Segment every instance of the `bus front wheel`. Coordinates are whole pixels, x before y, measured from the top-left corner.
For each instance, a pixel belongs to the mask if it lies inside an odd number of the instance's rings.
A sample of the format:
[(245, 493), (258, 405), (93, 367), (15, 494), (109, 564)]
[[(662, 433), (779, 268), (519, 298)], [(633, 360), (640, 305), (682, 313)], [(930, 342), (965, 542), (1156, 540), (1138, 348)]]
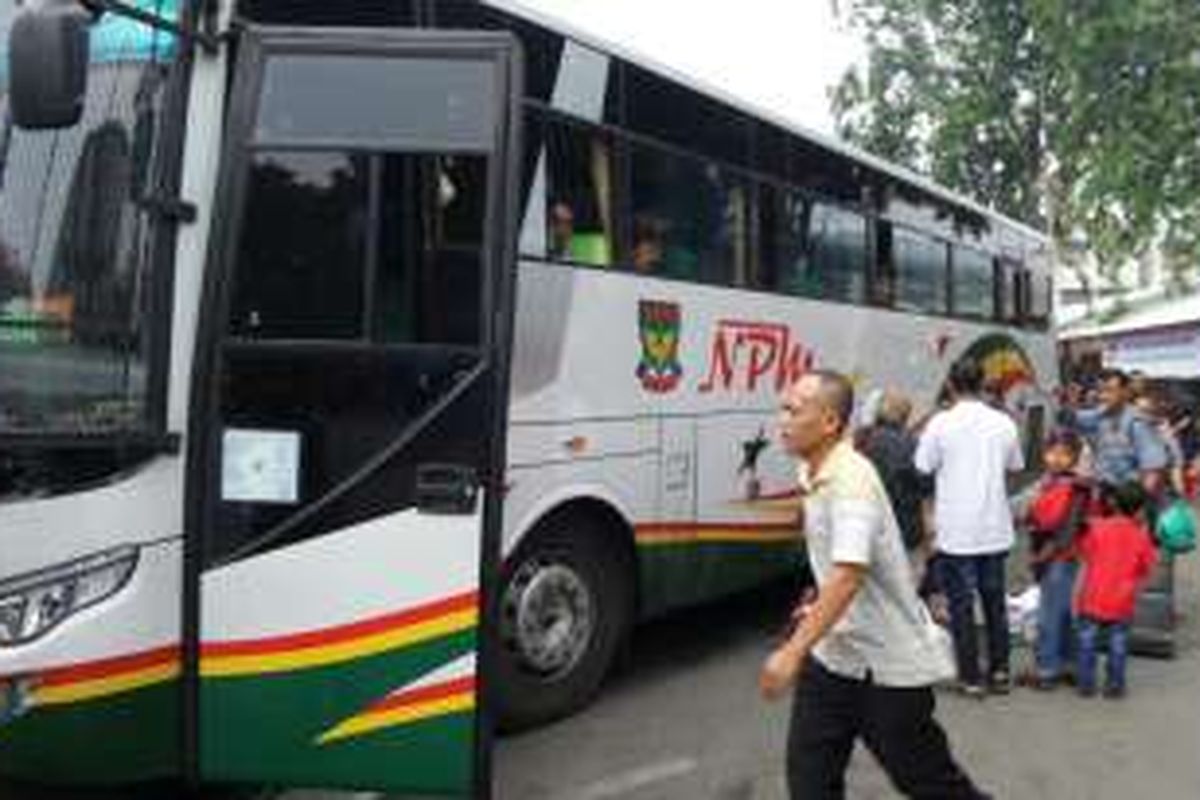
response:
[(496, 707), (501, 729), (520, 730), (567, 715), (587, 704), (594, 697), (614, 660), (632, 617), (632, 568), (601, 521), (588, 514), (571, 513), (554, 516), (533, 531), (505, 566), (500, 591)]

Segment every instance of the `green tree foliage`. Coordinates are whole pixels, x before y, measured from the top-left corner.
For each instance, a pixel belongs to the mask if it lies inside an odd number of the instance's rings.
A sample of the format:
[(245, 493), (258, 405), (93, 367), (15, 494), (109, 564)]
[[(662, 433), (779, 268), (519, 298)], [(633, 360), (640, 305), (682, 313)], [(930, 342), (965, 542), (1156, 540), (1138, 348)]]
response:
[(1192, 0), (843, 0), (843, 11), (867, 37), (868, 63), (850, 70), (833, 94), (833, 108), (842, 136), (882, 156), (931, 174), (935, 179), (1019, 219), (1048, 229), (1061, 245), (1081, 230), (1103, 265), (1115, 265), (1158, 242), (1176, 269), (1186, 269), (1200, 258), (1200, 2)]

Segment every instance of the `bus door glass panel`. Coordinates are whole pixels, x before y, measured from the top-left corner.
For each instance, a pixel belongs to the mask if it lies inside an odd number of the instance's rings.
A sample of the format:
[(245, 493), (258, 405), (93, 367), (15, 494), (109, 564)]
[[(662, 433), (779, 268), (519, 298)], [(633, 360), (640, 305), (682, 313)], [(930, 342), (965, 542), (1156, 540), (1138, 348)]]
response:
[(228, 205), (240, 210), (225, 265), (225, 316), (217, 349), (206, 510), (201, 585), (199, 767), (204, 780), (269, 783), (282, 786), (370, 787), (426, 794), (475, 796), (482, 748), (475, 715), (485, 480), (502, 455), (492, 437), (502, 410), (492, 374), (494, 328), (503, 296), (496, 270), (511, 235), (497, 213), (508, 163), (494, 155), (509, 104), (498, 99), (512, 53), (491, 36), (483, 46), (463, 48), (464, 35), (454, 36), (454, 57), (443, 55), (434, 35), (396, 37), (422, 54), (412, 56), (388, 36), (334, 31), (311, 53), (286, 34), (278, 45), (253, 29), (243, 46), (232, 106), (239, 109), (225, 181)]
[[(251, 163), (228, 328), (221, 412), (225, 429), (293, 431), (300, 447), (294, 494), (299, 506), (318, 499), (349, 478), (445, 396), (480, 361), (481, 253), (487, 159), (477, 156), (279, 152), (257, 152)], [(249, 544), (296, 511), (288, 503), (221, 503), (222, 521), (213, 554), (227, 554)], [(381, 469), (393, 476), (385, 505), (396, 511), (416, 502), (416, 465), (411, 458), (398, 458)], [(385, 510), (365, 498), (343, 502), (317, 525), (321, 530), (355, 523)], [(479, 459), (478, 438), (468, 427), (457, 433), (443, 431), (444, 456), (473, 463)], [(315, 534), (311, 525), (302, 525), (270, 543), (277, 547)]]

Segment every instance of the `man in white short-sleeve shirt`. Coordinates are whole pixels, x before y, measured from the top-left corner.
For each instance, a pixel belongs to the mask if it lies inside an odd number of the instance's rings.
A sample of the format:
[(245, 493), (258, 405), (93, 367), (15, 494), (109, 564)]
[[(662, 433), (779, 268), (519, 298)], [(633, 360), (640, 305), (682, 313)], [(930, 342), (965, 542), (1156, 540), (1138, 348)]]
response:
[(962, 359), (951, 368), (950, 381), (954, 405), (932, 416), (919, 439), (913, 462), (919, 471), (935, 476), (934, 524), (938, 582), (948, 598), (958, 672), (965, 693), (983, 697), (974, 614), (974, 597), (977, 592), (982, 600), (986, 628), (988, 688), (1000, 694), (1009, 688), (1009, 637), (1006, 613), (1006, 558), (1014, 542), (1014, 531), (1007, 490), (1007, 473), (1024, 469), (1018, 429), (1010, 417), (979, 399), (983, 378), (981, 367), (971, 359)]
[(952, 759), (945, 734), (934, 718), (933, 684), (953, 674), (952, 664), (916, 591), (899, 528), (876, 469), (844, 438), (854, 401), (850, 383), (838, 373), (817, 371), (802, 377), (787, 393), (780, 414), (781, 439), (788, 451), (801, 459), (801, 486), (805, 495), (804, 528), (808, 556), (818, 587), (816, 599), (796, 612), (797, 626), (763, 665), (759, 687), (770, 700), (796, 684), (788, 744), (788, 786), (792, 798), (843, 798), (844, 772), (856, 738), (861, 737), (901, 792), (911, 797), (975, 800), (984, 797)]

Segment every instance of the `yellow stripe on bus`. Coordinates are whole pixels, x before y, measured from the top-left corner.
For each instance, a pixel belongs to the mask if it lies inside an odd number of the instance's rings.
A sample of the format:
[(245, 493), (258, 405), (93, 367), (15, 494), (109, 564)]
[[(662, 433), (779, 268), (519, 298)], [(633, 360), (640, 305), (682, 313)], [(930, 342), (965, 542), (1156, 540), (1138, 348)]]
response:
[(53, 705), (73, 703), (131, 691), (171, 680), (177, 678), (182, 670), (177, 662), (160, 665), (113, 677), (80, 682), (59, 686), (41, 686), (34, 691), (34, 704), (39, 705)]
[(438, 717), (472, 710), (475, 706), (475, 697), (473, 692), (466, 692), (441, 699), (386, 711), (364, 714), (347, 720), (318, 738), (317, 743), (321, 745), (387, 728), (412, 723)]
[(320, 645), (296, 650), (273, 653), (221, 656), (206, 656), (202, 658), (201, 673), (204, 677), (226, 677), (290, 671), (322, 666), (353, 660), (472, 628), (477, 624), (478, 610), (473, 608), (450, 614), (440, 618), (408, 626), (395, 630), (336, 644)]
[(775, 531), (715, 530), (700, 530), (696, 536), (696, 540), (704, 542), (757, 542), (768, 543), (798, 541), (798, 536), (796, 530)]
[(742, 543), (779, 544), (799, 541), (799, 533), (795, 530), (774, 531), (770, 530), (706, 529), (697, 530), (694, 529), (656, 533), (638, 533), (635, 540), (639, 546), (661, 546), (693, 544), (699, 542), (710, 544), (715, 543)]

